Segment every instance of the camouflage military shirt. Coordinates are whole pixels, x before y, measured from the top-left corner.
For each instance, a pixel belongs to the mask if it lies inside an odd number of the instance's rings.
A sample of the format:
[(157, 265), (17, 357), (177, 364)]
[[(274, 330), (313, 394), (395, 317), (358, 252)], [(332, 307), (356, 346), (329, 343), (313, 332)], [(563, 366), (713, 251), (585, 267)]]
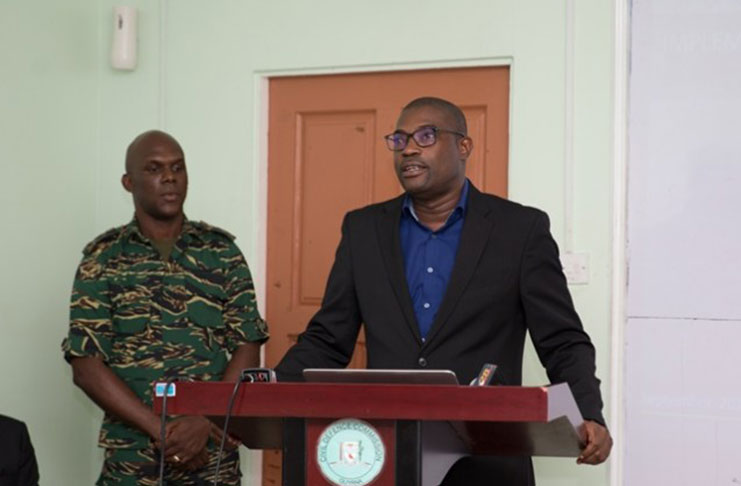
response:
[[(147, 406), (152, 404), (152, 383), (172, 376), (204, 381), (221, 379), (228, 360), (227, 353), (248, 342), (264, 342), (268, 337), (267, 328), (256, 307), (253, 283), (245, 259), (228, 233), (205, 224), (186, 220), (168, 261), (163, 260), (147, 238), (142, 235), (135, 221), (105, 233), (86, 246), (75, 279), (71, 298), (69, 334), (62, 344), (66, 361), (76, 357), (99, 357)], [(143, 449), (149, 445), (149, 436), (106, 414), (98, 441), (101, 447)]]

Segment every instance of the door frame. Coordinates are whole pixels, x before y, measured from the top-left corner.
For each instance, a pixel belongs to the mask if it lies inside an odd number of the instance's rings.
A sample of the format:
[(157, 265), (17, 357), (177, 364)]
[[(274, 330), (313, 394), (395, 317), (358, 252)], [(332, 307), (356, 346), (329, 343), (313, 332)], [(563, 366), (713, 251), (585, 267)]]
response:
[(625, 479), (625, 459), (624, 432), (626, 408), (623, 398), (625, 389), (625, 329), (627, 322), (627, 288), (628, 282), (627, 237), (628, 145), (629, 125), (628, 118), (630, 46), (630, 0), (614, 0), (614, 27), (613, 94), (612, 201), (612, 234), (610, 322), (611, 328), (610, 341), (610, 399), (609, 404), (610, 416), (609, 427), (615, 443), (611, 456), (609, 484), (615, 486), (623, 486)]
[[(497, 56), (499, 57), (469, 58), (423, 62), (377, 64), (295, 68), (271, 70), (254, 70), (253, 75), (253, 100), (255, 108), (253, 112), (253, 131), (251, 157), (257, 161), (256, 175), (258, 179), (258, 218), (256, 254), (261, 257), (257, 265), (251, 265), (254, 269), (253, 273), (263, 277), (255, 280), (255, 286), (258, 308), (266, 310), (267, 288), (267, 243), (268, 169), (269, 83), (271, 78), (294, 76), (325, 75), (422, 70), (509, 66), (509, 107), (512, 114), (513, 92), (515, 74), (513, 58), (509, 56)], [(255, 485), (262, 484), (262, 467), (252, 467), (245, 476)], [(262, 465), (262, 451), (249, 451), (250, 463)], [(512, 122), (512, 115), (508, 119), (508, 129), (511, 134)], [(508, 148), (508, 161), (511, 160), (512, 149), (509, 143)], [(261, 349), (260, 362), (264, 365), (264, 350)]]

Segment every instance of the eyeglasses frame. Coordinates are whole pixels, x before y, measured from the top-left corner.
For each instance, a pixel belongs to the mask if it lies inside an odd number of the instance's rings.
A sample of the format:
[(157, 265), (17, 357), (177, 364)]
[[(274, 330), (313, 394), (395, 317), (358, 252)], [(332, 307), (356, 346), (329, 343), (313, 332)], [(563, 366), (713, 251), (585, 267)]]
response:
[[(405, 150), (409, 144), (409, 140), (413, 139), (415, 143), (418, 147), (423, 148), (435, 145), (438, 140), (438, 132), (449, 133), (465, 138), (467, 135), (463, 133), (438, 127), (434, 125), (425, 125), (418, 128), (411, 133), (406, 132), (402, 130), (397, 130), (383, 137), (386, 141), (387, 148), (394, 152), (399, 152)], [(432, 129), (435, 134), (435, 139), (431, 144), (421, 145), (414, 137), (415, 134), (424, 129)], [(403, 147), (396, 149), (390, 147), (388, 143), (391, 143), (391, 137), (399, 134), (404, 135), (405, 139)]]

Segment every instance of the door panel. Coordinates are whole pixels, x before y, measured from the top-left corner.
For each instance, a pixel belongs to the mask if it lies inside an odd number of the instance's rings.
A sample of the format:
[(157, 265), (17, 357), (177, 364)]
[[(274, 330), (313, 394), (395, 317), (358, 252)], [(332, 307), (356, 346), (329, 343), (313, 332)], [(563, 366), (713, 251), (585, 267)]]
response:
[[(372, 199), (375, 126), (375, 113), (371, 111), (357, 112), (299, 113), (297, 121), (297, 139), (295, 167), (293, 230), (296, 266), (293, 270), (292, 287), (295, 291), (293, 306), (309, 306), (315, 308), (320, 304), (329, 270), (327, 263), (331, 261), (335, 250), (331, 245), (347, 207), (358, 207)], [(330, 176), (333, 181), (328, 188), (327, 181)], [(352, 158), (352, 163), (347, 162), (348, 155)]]

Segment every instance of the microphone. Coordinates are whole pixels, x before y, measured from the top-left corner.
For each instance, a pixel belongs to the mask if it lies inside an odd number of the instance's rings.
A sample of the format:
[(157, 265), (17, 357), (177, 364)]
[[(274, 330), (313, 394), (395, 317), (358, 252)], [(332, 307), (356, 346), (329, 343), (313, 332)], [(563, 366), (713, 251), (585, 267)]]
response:
[(485, 363), (482, 367), (477, 377), (472, 380), (469, 386), (486, 386), (496, 384), (493, 380), (496, 374), (498, 379), (501, 373), (497, 374), (496, 372), (499, 366), (489, 363)]
[(246, 368), (241, 371), (240, 381), (251, 383), (268, 383), (277, 381), (275, 371), (270, 368)]
[(160, 448), (159, 461), (158, 486), (164, 486), (165, 449), (166, 451), (166, 432), (167, 410), (167, 398), (176, 396), (176, 382), (187, 381), (187, 378), (175, 376), (168, 378), (166, 382), (155, 382), (154, 391), (154, 396), (162, 399), (162, 404), (160, 428)]
[(246, 368), (241, 371), (239, 380), (235, 384), (227, 407), (221, 441), (217, 454), (217, 462), (216, 462), (212, 486), (218, 486), (219, 475), (228, 429), (229, 422), (232, 415), (232, 411), (234, 402), (242, 383), (267, 383), (276, 381), (276, 376), (274, 370), (270, 368)]

